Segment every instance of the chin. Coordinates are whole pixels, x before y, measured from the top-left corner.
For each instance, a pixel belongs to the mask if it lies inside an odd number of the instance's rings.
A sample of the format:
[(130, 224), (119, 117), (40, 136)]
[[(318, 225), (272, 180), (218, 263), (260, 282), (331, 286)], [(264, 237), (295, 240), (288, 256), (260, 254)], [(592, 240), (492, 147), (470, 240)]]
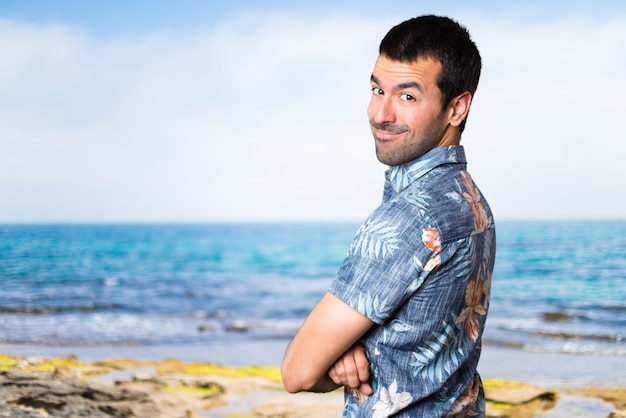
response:
[(404, 164), (403, 162), (398, 162), (398, 160), (391, 158), (383, 156), (378, 156), (377, 154), (377, 158), (379, 162), (388, 166), (391, 167)]

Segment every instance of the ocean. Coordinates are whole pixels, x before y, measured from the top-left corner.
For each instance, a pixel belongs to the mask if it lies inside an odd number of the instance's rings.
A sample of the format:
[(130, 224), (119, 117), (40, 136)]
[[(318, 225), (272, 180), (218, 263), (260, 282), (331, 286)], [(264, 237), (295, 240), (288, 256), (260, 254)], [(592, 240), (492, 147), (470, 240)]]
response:
[[(253, 348), (257, 342), (270, 342), (282, 348), (330, 284), (340, 266), (358, 225), (349, 223), (273, 224), (241, 224), (188, 224), (0, 225), (0, 351), (31, 352), (39, 347), (133, 348), (147, 351), (162, 346), (190, 347), (194, 350), (222, 350), (228, 364), (229, 348), (235, 343)], [(626, 355), (626, 221), (562, 222), (498, 222), (497, 227), (497, 254), (492, 289), (492, 300), (484, 340), (486, 345), (532, 351), (619, 356)]]

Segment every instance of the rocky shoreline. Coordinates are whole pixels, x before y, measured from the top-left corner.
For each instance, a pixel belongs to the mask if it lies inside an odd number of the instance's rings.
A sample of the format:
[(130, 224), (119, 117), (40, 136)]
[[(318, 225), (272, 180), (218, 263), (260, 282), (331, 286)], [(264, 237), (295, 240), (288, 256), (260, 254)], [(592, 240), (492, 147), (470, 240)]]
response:
[[(0, 355), (0, 418), (80, 417), (105, 418), (185, 418), (196, 417), (321, 418), (342, 416), (342, 393), (338, 391), (327, 394), (288, 394), (283, 391), (277, 367), (257, 367), (231, 368), (205, 363), (186, 363), (175, 360), (151, 361), (138, 361), (123, 359), (85, 364), (74, 357), (55, 359), (17, 357)], [(553, 416), (578, 416), (575, 409), (595, 408), (598, 415), (584, 415), (615, 418), (626, 417), (626, 388), (548, 389), (526, 384), (489, 379), (484, 382), (488, 402), (488, 416), (492, 418), (531, 418), (547, 413)], [(560, 408), (564, 410), (563, 415), (554, 415)]]

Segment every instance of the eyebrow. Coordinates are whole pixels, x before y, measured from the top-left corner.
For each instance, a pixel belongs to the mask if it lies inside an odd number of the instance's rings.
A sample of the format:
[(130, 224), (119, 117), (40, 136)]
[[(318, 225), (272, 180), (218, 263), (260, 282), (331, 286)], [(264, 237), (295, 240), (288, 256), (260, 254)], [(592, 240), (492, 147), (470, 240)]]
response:
[(401, 83), (397, 86), (398, 88), (403, 90), (404, 89), (414, 88), (420, 91), (422, 91), (423, 90), (422, 85), (416, 82), (412, 81), (413, 82), (409, 82)]
[[(402, 90), (407, 89), (414, 88), (421, 92), (423, 91), (423, 89), (422, 85), (414, 81), (407, 81), (409, 82), (404, 82), (397, 85), (397, 89)], [(370, 78), (371, 82), (372, 82), (376, 84), (380, 84), (379, 79), (378, 81), (377, 77), (372, 74)]]

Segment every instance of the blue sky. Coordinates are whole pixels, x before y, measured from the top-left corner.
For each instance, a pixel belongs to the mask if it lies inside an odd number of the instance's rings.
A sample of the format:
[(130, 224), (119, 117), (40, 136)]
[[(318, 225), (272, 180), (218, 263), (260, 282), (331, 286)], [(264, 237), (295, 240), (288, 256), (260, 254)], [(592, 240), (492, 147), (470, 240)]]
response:
[(597, 219), (626, 217), (626, 199), (622, 185), (626, 172), (621, 99), (626, 93), (626, 1), (532, 1), (528, 2), (406, 1), (319, 1), (313, 2), (257, 1), (1, 1), (0, 11), (0, 222), (318, 221), (363, 219), (380, 201), (384, 167), (376, 161), (365, 114), (369, 93), (369, 79), (379, 40), (393, 24), (422, 13), (448, 14), (468, 26), (483, 55), (484, 70), (463, 140), (469, 159), (469, 168), (499, 219)]
[(2, 17), (39, 25), (62, 24), (78, 28), (94, 36), (128, 36), (157, 31), (167, 31), (186, 32), (202, 30), (243, 14), (262, 15), (266, 13), (302, 13), (314, 18), (337, 14), (347, 15), (356, 18), (367, 18), (402, 19), (406, 16), (428, 13), (452, 15), (477, 14), (487, 17), (516, 22), (523, 20), (529, 23), (554, 22), (571, 16), (584, 16), (596, 19), (605, 19), (626, 13), (626, 3), (621, 0), (591, 1), (587, 0), (519, 1), (496, 1), (432, 0), (428, 1), (398, 0), (388, 2), (341, 0), (299, 1), (211, 0), (151, 1), (143, 0), (129, 1), (119, 0), (101, 1), (61, 0), (57, 1), (35, 0), (1, 0), (0, 11)]
[(486, 16), (517, 19), (528, 19), (534, 22), (556, 20), (568, 15), (577, 14), (599, 18), (607, 18), (626, 12), (626, 3), (620, 0), (591, 1), (587, 0), (519, 1), (476, 1), (470, 2), (462, 0), (431, 1), (397, 0), (387, 2), (343, 0), (297, 1), (213, 0), (150, 1), (144, 0), (129, 1), (119, 0), (85, 2), (80, 0), (62, 0), (58, 1), (36, 0), (27, 1), (17, 0), (3, 0), (0, 6), (4, 17), (15, 18), (38, 24), (63, 23), (81, 27), (89, 32), (102, 34), (121, 33), (127, 34), (166, 28), (177, 30), (202, 29), (243, 13), (261, 14), (270, 11), (305, 13), (311, 15), (326, 15), (334, 13), (344, 13), (359, 17), (370, 17), (381, 16), (385, 18), (426, 13), (456, 14), (477, 13)]

